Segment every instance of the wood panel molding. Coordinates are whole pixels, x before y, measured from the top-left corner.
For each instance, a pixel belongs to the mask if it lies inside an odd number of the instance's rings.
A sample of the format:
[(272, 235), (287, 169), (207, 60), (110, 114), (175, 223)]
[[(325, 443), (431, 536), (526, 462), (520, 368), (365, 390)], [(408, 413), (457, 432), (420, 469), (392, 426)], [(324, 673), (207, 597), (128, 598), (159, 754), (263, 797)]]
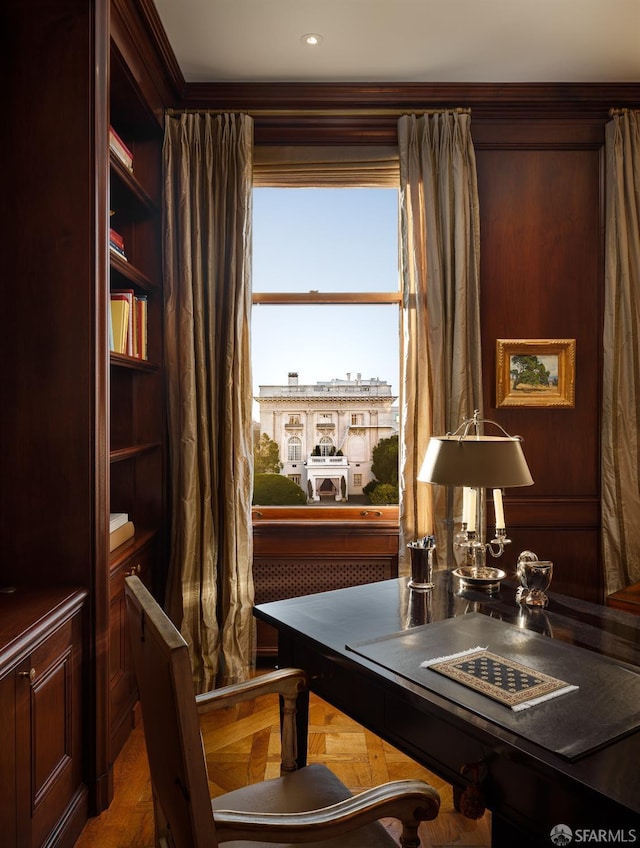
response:
[(228, 111), (246, 111), (253, 114), (290, 115), (322, 112), (328, 115), (343, 113), (375, 115), (394, 114), (432, 109), (467, 107), (484, 115), (502, 116), (509, 115), (562, 114), (568, 110), (572, 114), (599, 115), (604, 119), (611, 108), (637, 105), (640, 95), (640, 83), (601, 84), (597, 83), (348, 83), (263, 82), (259, 83), (231, 82), (227, 83), (186, 83), (180, 105), (184, 108), (213, 108)]

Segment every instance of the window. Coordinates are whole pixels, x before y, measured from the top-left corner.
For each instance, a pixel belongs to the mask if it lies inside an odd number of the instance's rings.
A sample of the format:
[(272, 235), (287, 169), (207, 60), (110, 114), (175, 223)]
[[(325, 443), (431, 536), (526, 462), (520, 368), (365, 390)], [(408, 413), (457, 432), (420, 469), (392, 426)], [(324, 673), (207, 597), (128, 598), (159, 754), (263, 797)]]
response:
[(288, 475), (289, 479), (297, 485), (300, 486), (301, 482), (301, 475), (299, 474), (292, 474)]
[(302, 444), (301, 440), (297, 437), (291, 437), (288, 441), (288, 448), (287, 457), (288, 461), (302, 461)]
[(353, 482), (354, 486), (361, 487), (362, 485), (362, 474), (358, 473), (354, 473), (353, 478)]
[[(299, 485), (308, 495), (307, 509), (330, 487), (338, 505), (369, 504), (361, 489), (374, 478), (371, 470), (373, 449), (379, 441), (398, 433), (399, 311), (400, 298), (398, 268), (398, 188), (290, 188), (258, 187), (254, 189), (252, 352), (256, 429), (287, 449), (281, 474), (292, 477), (291, 462), (305, 462)], [(316, 434), (305, 439), (285, 436), (285, 428), (303, 421), (315, 422)], [(284, 399), (302, 413), (281, 413)], [(349, 467), (357, 460), (361, 467), (355, 476)]]
[(334, 448), (333, 440), (328, 437), (322, 437), (319, 443), (320, 451), (320, 455), (325, 457), (333, 454)]

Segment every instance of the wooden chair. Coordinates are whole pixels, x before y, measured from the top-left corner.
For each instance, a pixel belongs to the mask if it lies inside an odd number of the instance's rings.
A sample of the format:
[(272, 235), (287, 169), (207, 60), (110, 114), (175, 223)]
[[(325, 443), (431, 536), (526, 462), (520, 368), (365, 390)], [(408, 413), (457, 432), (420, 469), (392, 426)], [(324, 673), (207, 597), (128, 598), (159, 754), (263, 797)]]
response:
[[(125, 592), (134, 666), (138, 685), (151, 778), (158, 848), (212, 848), (232, 840), (234, 848), (283, 848), (304, 842), (318, 848), (394, 848), (396, 843), (376, 819), (387, 817), (399, 818), (403, 825), (402, 846), (419, 848), (418, 830), (419, 822), (437, 817), (440, 801), (437, 791), (420, 780), (403, 780), (391, 782), (354, 796), (330, 770), (319, 763), (295, 770), (295, 714), (297, 694), (307, 686), (304, 672), (297, 670), (274, 671), (244, 683), (195, 696), (187, 644), (137, 576), (126, 578)], [(283, 703), (281, 777), (241, 788), (211, 800), (198, 714), (244, 701), (268, 692), (280, 695)]]

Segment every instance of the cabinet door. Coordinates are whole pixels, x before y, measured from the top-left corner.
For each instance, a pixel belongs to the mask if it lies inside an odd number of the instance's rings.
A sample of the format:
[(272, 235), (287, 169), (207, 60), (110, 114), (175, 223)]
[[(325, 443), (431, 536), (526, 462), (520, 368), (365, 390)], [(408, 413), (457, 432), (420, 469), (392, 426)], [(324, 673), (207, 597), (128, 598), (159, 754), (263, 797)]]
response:
[(81, 742), (81, 709), (82, 695), (81, 672), (81, 615), (77, 615), (59, 627), (20, 664), (16, 671), (16, 735), (18, 835), (18, 845), (33, 848), (42, 845), (81, 791), (82, 781)]
[(152, 572), (153, 546), (148, 545), (118, 563), (111, 574), (110, 581), (110, 700), (111, 722), (111, 751), (114, 759), (117, 755), (134, 725), (133, 708), (137, 699), (135, 682), (130, 655), (130, 647), (124, 595), (124, 581), (126, 576), (136, 573), (148, 586)]

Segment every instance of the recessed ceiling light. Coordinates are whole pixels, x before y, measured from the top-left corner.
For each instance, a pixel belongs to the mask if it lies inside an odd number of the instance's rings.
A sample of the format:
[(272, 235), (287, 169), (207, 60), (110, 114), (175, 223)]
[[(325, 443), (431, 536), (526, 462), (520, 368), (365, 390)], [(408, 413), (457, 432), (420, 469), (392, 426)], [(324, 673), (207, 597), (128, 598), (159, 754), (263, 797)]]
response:
[(322, 42), (323, 38), (320, 34), (314, 33), (309, 33), (302, 36), (301, 39), (302, 42), (310, 46), (317, 46)]

